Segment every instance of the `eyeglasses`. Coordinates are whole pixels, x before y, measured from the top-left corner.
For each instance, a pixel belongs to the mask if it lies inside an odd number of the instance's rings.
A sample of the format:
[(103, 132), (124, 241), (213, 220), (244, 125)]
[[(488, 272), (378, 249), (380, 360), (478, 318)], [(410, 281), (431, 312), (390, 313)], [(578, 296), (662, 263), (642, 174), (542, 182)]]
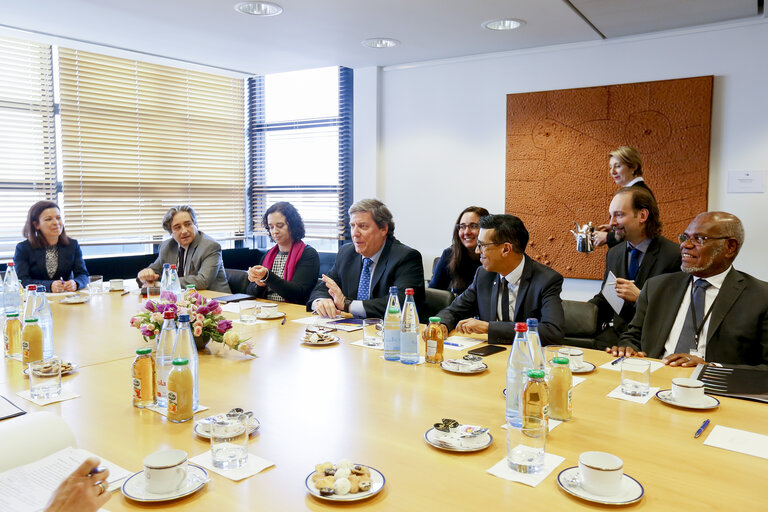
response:
[(478, 241), (477, 243), (477, 247), (480, 251), (484, 251), (488, 246), (502, 245), (508, 242), (492, 242), (486, 243)]
[(727, 236), (723, 237), (710, 237), (698, 235), (690, 235), (683, 233), (678, 235), (678, 239), (680, 244), (682, 244), (690, 240), (694, 245), (698, 246), (702, 246), (706, 240), (722, 240), (732, 238)]
[(476, 231), (480, 229), (479, 224), (475, 223), (471, 223), (469, 224), (458, 224), (455, 226), (457, 230), (465, 230), (469, 229), (473, 231)]

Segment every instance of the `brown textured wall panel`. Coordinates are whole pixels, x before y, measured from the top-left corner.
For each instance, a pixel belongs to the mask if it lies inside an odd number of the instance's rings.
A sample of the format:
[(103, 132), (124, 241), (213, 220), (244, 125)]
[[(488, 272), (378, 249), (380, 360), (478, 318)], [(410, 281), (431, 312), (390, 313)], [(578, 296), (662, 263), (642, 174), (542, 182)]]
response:
[(659, 202), (664, 236), (674, 240), (695, 215), (707, 209), (712, 91), (713, 76), (692, 78), (507, 95), (506, 212), (519, 216), (525, 223), (531, 235), (528, 255), (556, 269), (566, 277), (602, 279), (606, 248), (601, 248), (590, 254), (577, 253), (571, 230), (574, 222), (608, 223), (608, 206), (616, 187), (608, 172), (608, 152), (624, 144), (638, 149), (643, 159), (644, 178)]

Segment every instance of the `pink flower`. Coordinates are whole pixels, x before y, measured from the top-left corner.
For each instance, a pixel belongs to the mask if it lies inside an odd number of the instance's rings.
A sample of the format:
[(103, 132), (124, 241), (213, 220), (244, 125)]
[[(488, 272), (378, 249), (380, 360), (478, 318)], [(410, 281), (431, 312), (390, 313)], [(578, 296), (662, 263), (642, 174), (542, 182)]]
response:
[(197, 321), (193, 323), (193, 328), (198, 328), (198, 326), (201, 330), (204, 326), (204, 325), (203, 321)]
[(194, 336), (199, 337), (202, 333), (202, 326), (200, 325), (195, 325), (194, 330), (193, 332)]
[(219, 333), (225, 333), (232, 328), (232, 322), (229, 320), (220, 320), (217, 325), (217, 329)]
[(201, 323), (203, 322), (205, 318), (204, 315), (198, 313), (196, 316), (196, 320)]
[(155, 336), (159, 334), (160, 332), (160, 330), (159, 329), (155, 329), (154, 332), (154, 334)]
[(213, 312), (214, 315), (221, 315), (223, 311), (221, 307), (219, 306), (217, 306), (215, 310)]

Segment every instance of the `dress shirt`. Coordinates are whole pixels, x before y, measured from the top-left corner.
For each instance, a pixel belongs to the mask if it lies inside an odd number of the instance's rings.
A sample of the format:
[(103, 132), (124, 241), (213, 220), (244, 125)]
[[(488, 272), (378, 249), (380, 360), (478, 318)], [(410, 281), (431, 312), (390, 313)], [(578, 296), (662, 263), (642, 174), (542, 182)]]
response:
[[(505, 276), (501, 276), (506, 280), (509, 299), (509, 318), (513, 320), (515, 316), (516, 300), (520, 282), (522, 276), (525, 258), (522, 258), (518, 266), (511, 272)], [(502, 300), (501, 290), (499, 290), (497, 308), (497, 320), (502, 321)]]
[[(691, 289), (693, 281), (692, 279), (685, 292), (676, 317), (665, 344), (664, 357), (674, 353), (678, 341), (685, 322), (685, 317), (690, 314)], [(705, 309), (703, 314), (706, 314), (711, 308), (719, 293), (727, 274), (732, 269), (731, 265), (727, 270), (719, 274), (705, 278), (711, 285), (706, 289), (705, 298)], [(708, 334), (708, 326), (710, 321), (711, 315), (705, 321), (700, 334), (697, 350), (702, 358), (704, 358)], [(694, 280), (699, 278), (694, 277)]]

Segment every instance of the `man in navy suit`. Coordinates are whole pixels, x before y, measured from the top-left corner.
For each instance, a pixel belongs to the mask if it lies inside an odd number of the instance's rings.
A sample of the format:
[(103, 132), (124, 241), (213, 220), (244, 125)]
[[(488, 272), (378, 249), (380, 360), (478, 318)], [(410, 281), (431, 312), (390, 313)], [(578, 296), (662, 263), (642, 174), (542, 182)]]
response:
[(554, 270), (533, 260), (524, 253), (530, 237), (521, 219), (511, 215), (488, 215), (479, 220), (480, 229), (476, 251), (480, 253), (481, 268), (477, 270), (472, 284), (449, 306), (437, 314), (449, 331), (455, 328), (462, 333), (488, 334), (488, 343), (511, 344), (514, 339), (514, 322), (524, 322), (529, 318), (536, 318), (539, 322), (539, 333), (542, 344), (556, 344), (562, 342), (564, 318), (560, 294), (564, 278)]
[(642, 290), (637, 305), (637, 312), (617, 345), (605, 350), (617, 355), (663, 358), (663, 362), (672, 366), (693, 366), (712, 363), (768, 367), (768, 284), (734, 268), (732, 264), (744, 242), (744, 231), (741, 221), (734, 215), (724, 212), (707, 212), (698, 215), (679, 238), (682, 257), (682, 272), (661, 275), (648, 280)]
[(405, 301), (405, 288), (413, 288), (418, 312), (424, 312), (423, 302), (425, 294), (422, 258), (419, 252), (394, 239), (394, 222), (391, 213), (383, 203), (376, 199), (365, 199), (355, 203), (349, 209), (352, 244), (341, 246), (333, 267), (318, 283), (309, 298), (307, 309), (317, 312), (321, 316), (331, 318), (342, 312), (347, 312), (358, 318), (373, 317), (384, 318), (390, 286), (397, 286), (401, 303)]
[(602, 349), (617, 344), (618, 339), (635, 314), (635, 305), (641, 289), (647, 279), (653, 276), (680, 271), (681, 261), (680, 250), (677, 244), (661, 236), (662, 225), (657, 204), (652, 194), (646, 189), (638, 187), (626, 187), (618, 190), (611, 201), (609, 209), (611, 229), (619, 243), (610, 248), (606, 256), (606, 267), (601, 290), (607, 287), (614, 287), (617, 294), (624, 302), (619, 312), (616, 313), (601, 291), (589, 301), (598, 306), (598, 323), (604, 327), (596, 337), (596, 348)]

